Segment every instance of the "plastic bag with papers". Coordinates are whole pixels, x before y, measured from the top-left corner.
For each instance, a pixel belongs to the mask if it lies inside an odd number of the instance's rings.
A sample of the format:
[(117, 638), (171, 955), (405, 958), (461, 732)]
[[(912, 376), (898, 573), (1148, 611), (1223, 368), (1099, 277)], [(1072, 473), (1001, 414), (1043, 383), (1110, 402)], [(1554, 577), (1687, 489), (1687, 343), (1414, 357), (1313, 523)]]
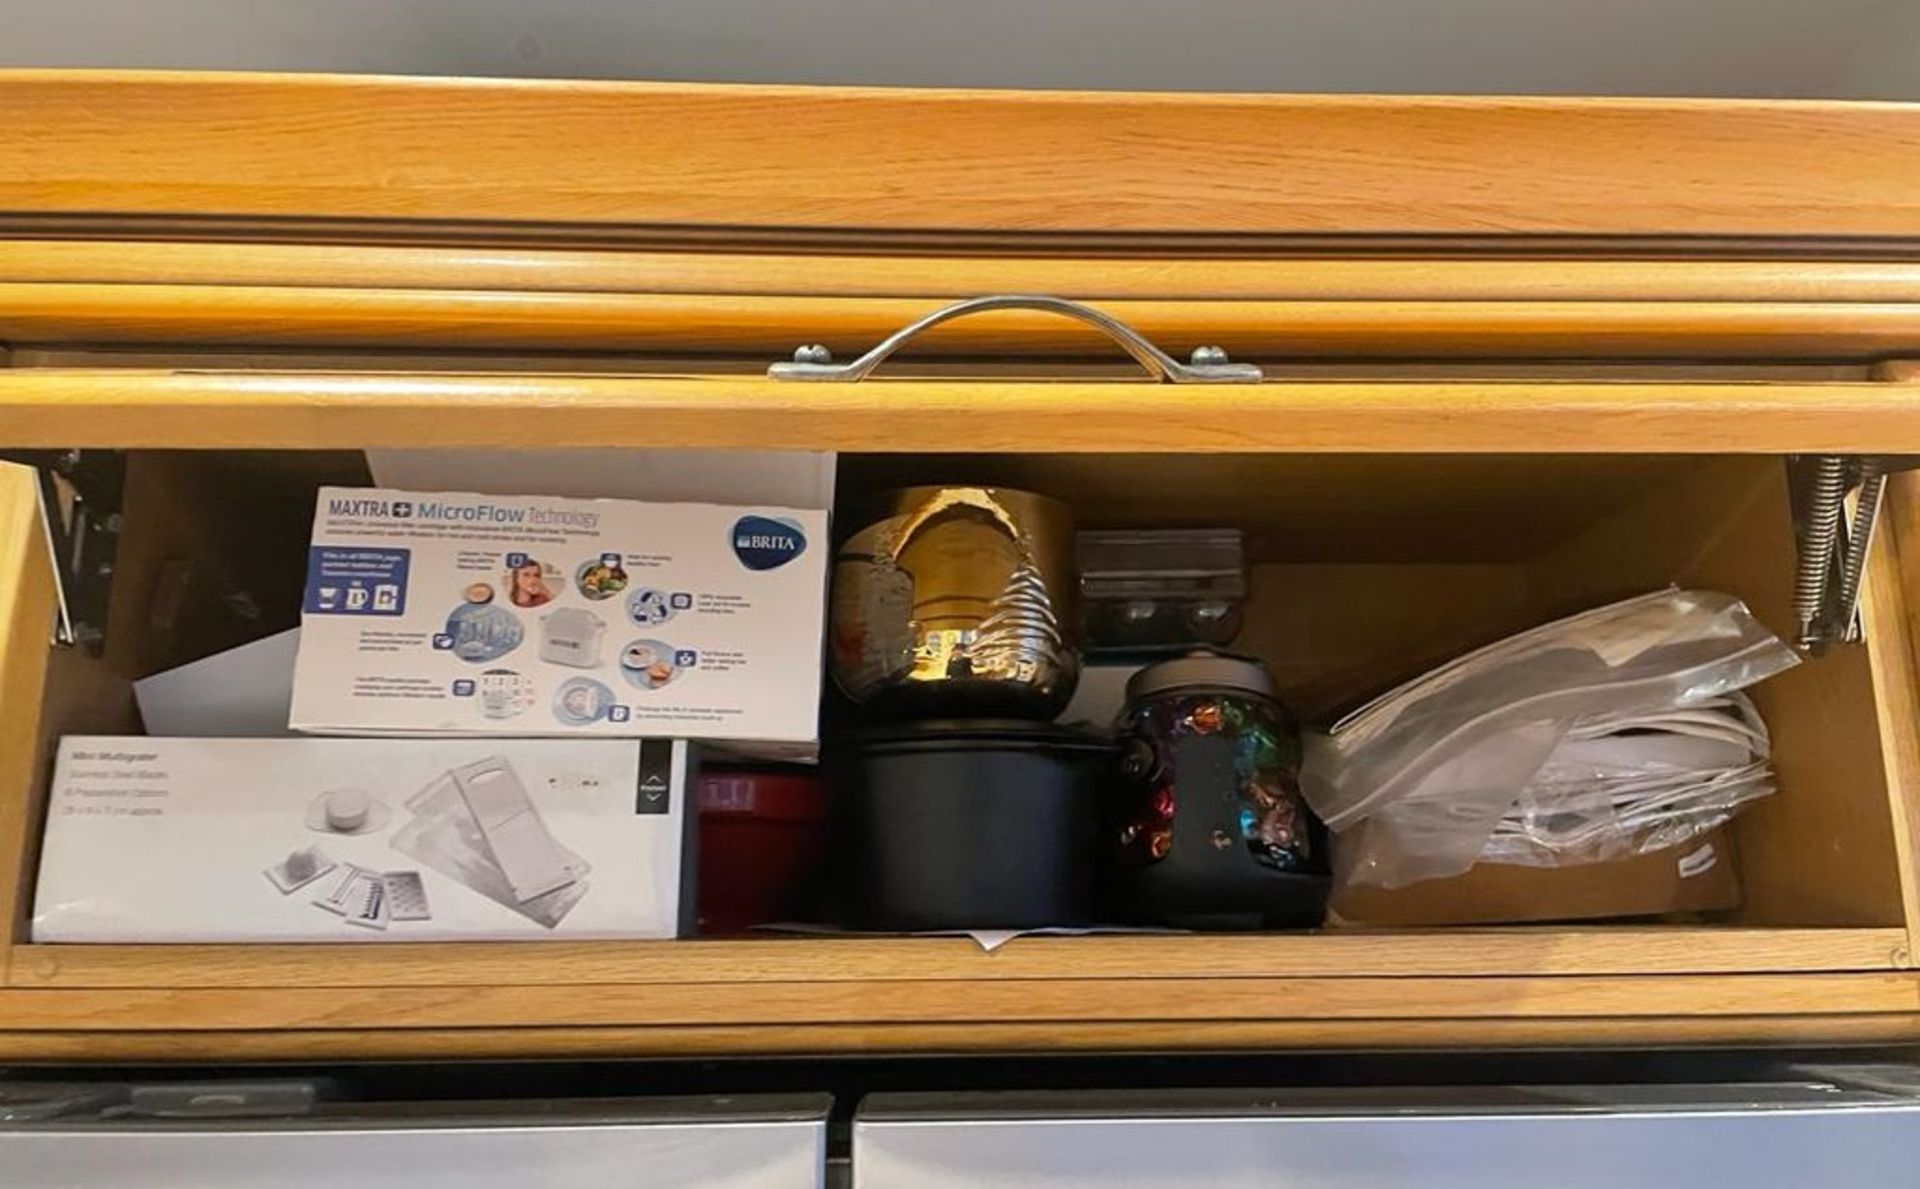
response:
[(1740, 601), (1722, 593), (1668, 589), (1590, 610), (1513, 636), (1454, 660), (1394, 689), (1307, 740), (1302, 784), (1311, 805), (1340, 837), (1335, 848), (1340, 882), (1395, 887), (1462, 873), (1479, 861), (1558, 866), (1661, 850), (1724, 823), (1742, 805), (1772, 791), (1766, 730), (1751, 702), (1736, 692), (1799, 662), (1796, 653), (1758, 622)]

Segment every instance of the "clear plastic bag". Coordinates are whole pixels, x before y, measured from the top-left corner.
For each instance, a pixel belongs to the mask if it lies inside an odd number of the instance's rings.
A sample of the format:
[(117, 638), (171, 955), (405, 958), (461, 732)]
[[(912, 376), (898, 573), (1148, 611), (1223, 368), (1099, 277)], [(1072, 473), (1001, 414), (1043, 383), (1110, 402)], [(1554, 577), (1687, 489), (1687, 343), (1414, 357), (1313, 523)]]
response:
[[(1498, 641), (1399, 687), (1338, 722), (1329, 734), (1308, 738), (1301, 783), (1311, 805), (1340, 837), (1335, 848), (1340, 882), (1394, 887), (1462, 873), (1472, 866), (1501, 832), (1500, 846), (1537, 862), (1582, 861), (1643, 846), (1626, 822), (1594, 829), (1616, 812), (1597, 795), (1583, 810), (1577, 797), (1551, 795), (1555, 772), (1533, 783), (1572, 731), (1608, 731), (1608, 719), (1713, 707), (1738, 690), (1798, 663), (1797, 654), (1757, 621), (1739, 600), (1721, 593), (1667, 589), (1592, 610)], [(1724, 814), (1765, 791), (1765, 780), (1731, 785)], [(1531, 844), (1515, 844), (1502, 826), (1519, 807), (1521, 822), (1532, 821)], [(1572, 837), (1578, 843), (1561, 852), (1541, 841)]]
[(1742, 806), (1774, 792), (1767, 731), (1750, 699), (1739, 693), (1695, 707), (1648, 714), (1602, 716), (1577, 722), (1521, 791), (1479, 855), (1478, 861), (1533, 866), (1557, 866), (1606, 861), (1668, 849), (1726, 823)]

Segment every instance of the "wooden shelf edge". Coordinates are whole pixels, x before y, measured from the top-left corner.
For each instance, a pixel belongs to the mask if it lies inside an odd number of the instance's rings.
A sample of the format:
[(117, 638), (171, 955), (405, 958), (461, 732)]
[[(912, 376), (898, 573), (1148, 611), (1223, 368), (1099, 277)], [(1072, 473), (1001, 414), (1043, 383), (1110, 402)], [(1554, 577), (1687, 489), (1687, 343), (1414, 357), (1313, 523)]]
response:
[(1155, 1020), (1121, 1024), (830, 1026), (776, 1026), (721, 1028), (546, 1028), (153, 1032), (0, 1031), (0, 1061), (77, 1063), (503, 1059), (569, 1059), (1010, 1053), (1391, 1050), (1568, 1048), (1617, 1049), (1659, 1046), (1900, 1044), (1920, 1040), (1920, 1014), (1885, 1013), (1808, 1016), (1674, 1017), (1647, 1019), (1484, 1020), (1462, 1019), (1302, 1022), (1281, 1019), (1224, 1023)]
[(10, 985), (19, 989), (543, 986), (701, 983), (981, 981), (1066, 979), (1369, 978), (1898, 971), (1911, 965), (1906, 931), (1896, 927), (1812, 929), (1596, 926), (1586, 928), (1470, 929), (1418, 932), (1338, 932), (1309, 935), (1047, 937), (1019, 939), (989, 954), (962, 938), (803, 938), (644, 942), (420, 943), (333, 945), (23, 945), (14, 948)]
[(224, 243), (215, 248), (183, 233), (184, 241), (0, 239), (0, 284), (256, 287), (294, 291), (314, 289), (560, 293), (908, 299), (935, 302), (990, 293), (1057, 293), (1092, 302), (1165, 300), (1222, 301), (1911, 303), (1920, 301), (1920, 262), (1836, 259), (1651, 259), (1550, 257), (1459, 258), (1318, 259), (1287, 255), (1196, 258), (1190, 251), (1091, 259), (1067, 255), (835, 254), (753, 251), (703, 252), (609, 248), (408, 246), (301, 243)]
[(1270, 1017), (1283, 1005), (1286, 1018), (1299, 1022), (1372, 1020), (1893, 1014), (1920, 1014), (1920, 975), (1887, 973), (1425, 978), (1324, 978), (965, 980), (895, 982), (612, 984), (382, 988), (0, 990), (0, 1030), (101, 1031), (186, 1031), (443, 1028), (973, 1024), (1125, 1024), (1167, 1020), (1243, 1022)]
[[(340, 287), (263, 284), (0, 282), (0, 340), (22, 343), (222, 344), (244, 346), (718, 353), (782, 360), (801, 342), (818, 342), (850, 357), (945, 303), (995, 290), (948, 281), (945, 267), (930, 267), (918, 291), (907, 295), (833, 295), (799, 289), (782, 293), (606, 291), (511, 288)], [(1423, 299), (1419, 297), (1251, 299), (1194, 291), (1096, 299), (1095, 304), (1181, 357), (1197, 343), (1215, 344), (1246, 357), (1707, 358), (1874, 358), (1920, 351), (1920, 304), (1910, 300), (1678, 300), (1645, 293), (1625, 299)], [(915, 349), (949, 356), (1121, 358), (1109, 343), (1080, 324), (1045, 314), (1001, 310), (932, 330)], [(1084, 296), (1064, 278), (1028, 274), (1019, 287)]]
[(1920, 453), (1920, 386), (1879, 382), (1545, 383), (1520, 381), (1276, 382), (1254, 385), (1159, 385), (1142, 382), (887, 380), (848, 384), (783, 383), (756, 377), (651, 377), (495, 373), (435, 374), (0, 368), (0, 440), (14, 446), (337, 448), (459, 446), (578, 447), (644, 444), (652, 447), (860, 450), (906, 441), (951, 451), (1470, 453)]
[[(56, 606), (54, 576), (40, 519), (36, 479), (27, 467), (0, 463), (0, 922), (1, 936), (24, 936), (27, 898), (26, 869), (34, 787), (38, 776), (41, 713)], [(12, 948), (0, 942), (0, 985), (10, 974)]]
[(1870, 561), (1862, 590), (1862, 611), (1882, 752), (1887, 775), (1887, 795), (1910, 954), (1920, 943), (1920, 859), (1915, 856), (1920, 840), (1920, 680), (1920, 656), (1914, 632), (1914, 616), (1920, 613), (1920, 519), (1920, 488), (1911, 474), (1891, 475), (1881, 509), (1886, 523)]

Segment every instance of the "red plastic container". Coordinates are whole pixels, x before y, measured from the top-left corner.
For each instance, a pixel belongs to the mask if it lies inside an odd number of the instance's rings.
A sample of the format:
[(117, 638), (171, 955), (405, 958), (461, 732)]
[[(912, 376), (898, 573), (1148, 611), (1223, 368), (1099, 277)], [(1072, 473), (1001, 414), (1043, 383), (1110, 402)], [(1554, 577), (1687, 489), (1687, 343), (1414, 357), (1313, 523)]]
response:
[(826, 783), (811, 771), (710, 768), (701, 771), (698, 784), (699, 834), (699, 932), (704, 935), (738, 933), (756, 925), (796, 919), (802, 913), (828, 845)]

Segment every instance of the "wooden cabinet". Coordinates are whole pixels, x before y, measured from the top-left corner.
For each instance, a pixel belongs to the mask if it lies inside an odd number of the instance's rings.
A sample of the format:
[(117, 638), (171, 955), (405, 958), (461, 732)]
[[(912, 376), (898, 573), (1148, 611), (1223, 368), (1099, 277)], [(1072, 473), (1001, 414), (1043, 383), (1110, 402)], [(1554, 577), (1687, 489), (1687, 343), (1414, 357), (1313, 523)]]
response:
[[(1680, 924), (1257, 935), (1028, 938), (990, 954), (959, 938), (352, 946), (52, 946), (28, 944), (25, 922), (51, 736), (133, 726), (126, 683), (182, 645), (152, 595), (166, 565), (269, 566), (247, 542), (301, 538), (300, 496), (371, 446), (738, 446), (842, 450), (844, 485), (950, 472), (1037, 486), (1069, 497), (1092, 523), (1188, 522), (1229, 513), (1252, 530), (1260, 576), (1246, 637), (1309, 710), (1542, 616), (1670, 580), (1728, 588), (1787, 632), (1794, 548), (1782, 455), (1920, 453), (1920, 388), (1898, 359), (1920, 356), (1920, 110), (1877, 105), (1090, 96), (24, 73), (0, 78), (9, 168), (0, 182), (0, 447), (128, 449), (128, 510), (104, 657), (47, 647), (53, 585), (25, 471), (0, 473), (0, 994), (0, 1059), (152, 1059), (1881, 1041), (1920, 1037), (1920, 874), (1912, 850), (1920, 790), (1913, 614), (1920, 609), (1920, 485), (1897, 479), (1865, 589), (1867, 638), (1762, 686), (1782, 788), (1737, 823), (1748, 900), (1737, 913)], [(944, 301), (989, 292), (1054, 292), (1108, 308), (1177, 353), (1211, 342), (1268, 368), (1264, 384), (1153, 385), (1075, 323), (1018, 312), (964, 320), (860, 385), (776, 383), (764, 365), (811, 341), (847, 356)]]

